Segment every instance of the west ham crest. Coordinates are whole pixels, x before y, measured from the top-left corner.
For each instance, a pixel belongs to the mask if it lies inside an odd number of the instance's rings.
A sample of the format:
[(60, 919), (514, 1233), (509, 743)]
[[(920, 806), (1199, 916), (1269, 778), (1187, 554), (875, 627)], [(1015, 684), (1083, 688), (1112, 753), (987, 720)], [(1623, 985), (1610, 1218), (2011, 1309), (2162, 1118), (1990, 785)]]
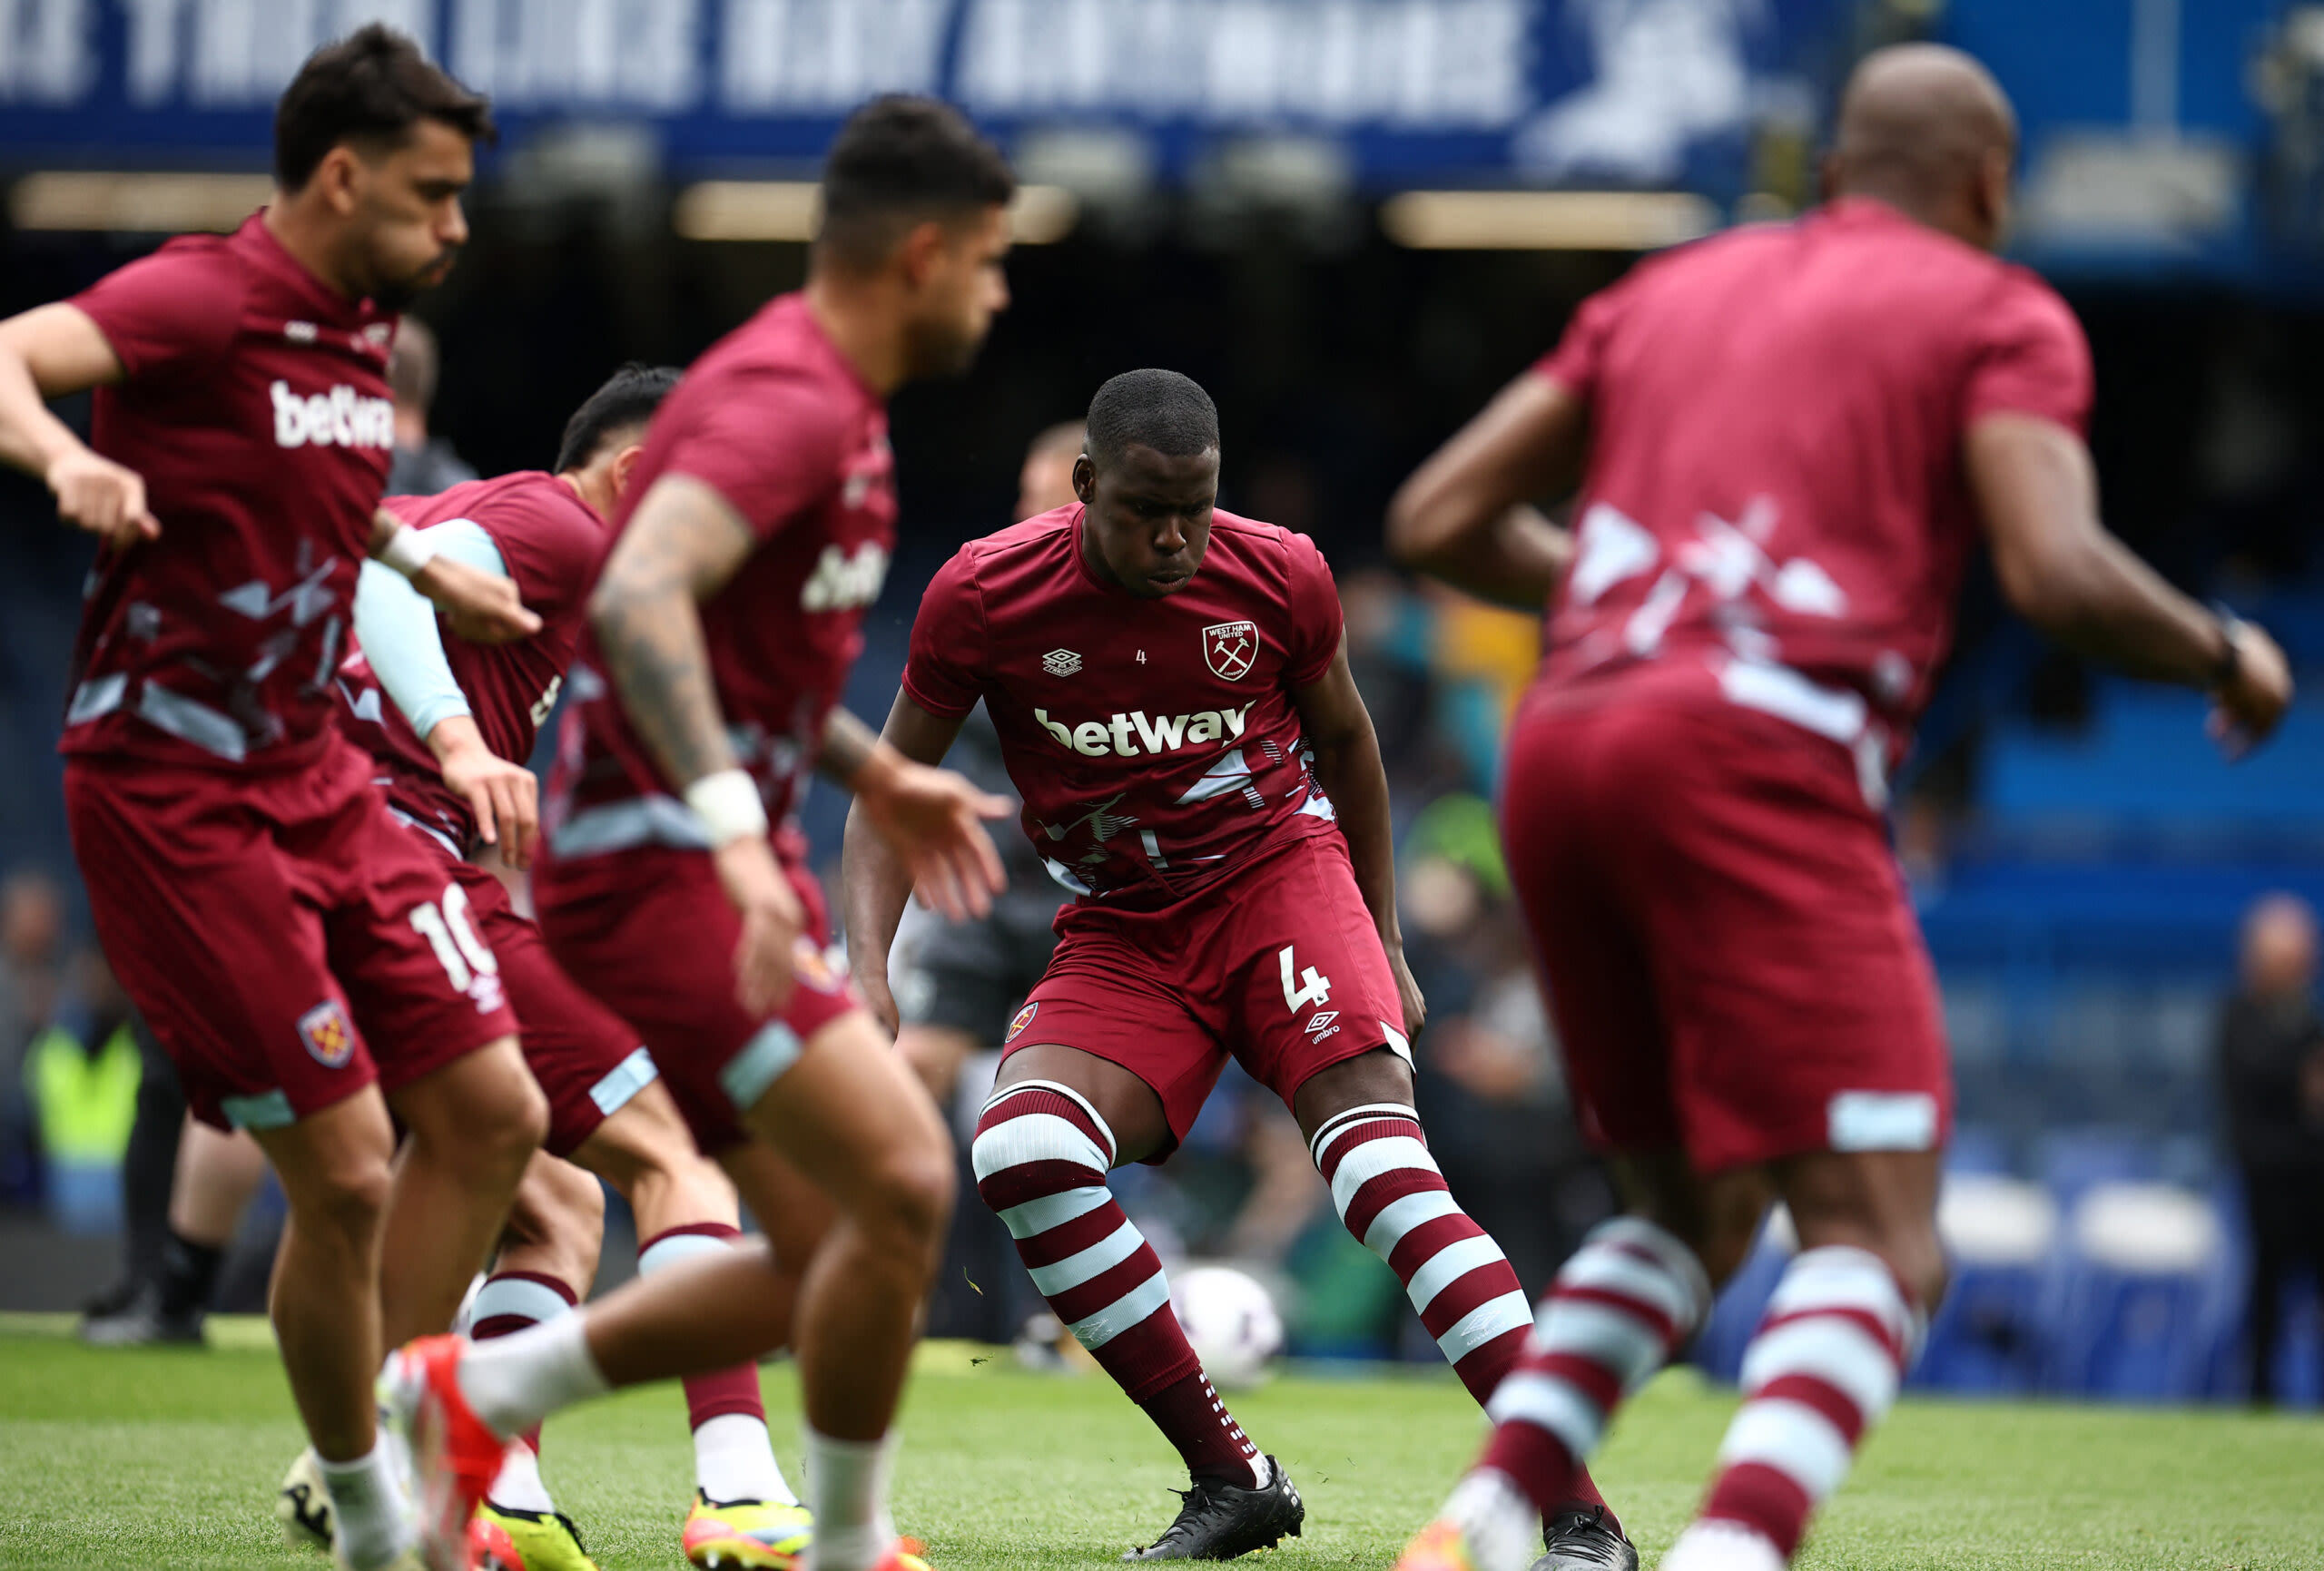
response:
[(1224, 680), (1237, 681), (1246, 674), (1254, 664), (1259, 643), (1255, 622), (1246, 620), (1210, 625), (1203, 629), (1203, 644), (1206, 662), (1214, 674)]
[(345, 1014), (336, 999), (327, 999), (299, 1016), (296, 1028), (311, 1056), (327, 1068), (337, 1069), (344, 1066), (350, 1061), (354, 1048), (354, 1033)]

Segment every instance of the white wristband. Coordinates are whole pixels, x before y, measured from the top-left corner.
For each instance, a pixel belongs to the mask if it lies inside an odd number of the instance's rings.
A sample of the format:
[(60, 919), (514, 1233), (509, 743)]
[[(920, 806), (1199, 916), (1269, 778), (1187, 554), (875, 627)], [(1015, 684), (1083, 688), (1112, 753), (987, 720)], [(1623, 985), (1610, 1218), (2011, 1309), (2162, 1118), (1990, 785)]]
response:
[(685, 789), (684, 801), (702, 823), (714, 849), (736, 840), (767, 834), (769, 824), (757, 785), (750, 774), (740, 769), (728, 769), (703, 777)]
[(427, 533), (402, 524), (392, 534), (384, 548), (379, 553), (378, 560), (409, 579), (413, 577), (438, 555), (438, 545)]

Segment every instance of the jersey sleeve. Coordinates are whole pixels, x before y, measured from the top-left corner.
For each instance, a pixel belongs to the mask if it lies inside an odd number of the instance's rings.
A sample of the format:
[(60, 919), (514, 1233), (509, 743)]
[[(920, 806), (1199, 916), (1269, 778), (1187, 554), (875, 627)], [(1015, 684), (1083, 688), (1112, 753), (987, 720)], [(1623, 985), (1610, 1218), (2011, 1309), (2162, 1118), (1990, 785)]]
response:
[(661, 472), (690, 476), (718, 491), (739, 514), (760, 542), (768, 541), (839, 487), (849, 416), (828, 393), (778, 369), (732, 374), (692, 400)]
[(1607, 336), (1619, 315), (1622, 295), (1619, 283), (1589, 297), (1575, 312), (1555, 349), (1536, 361), (1531, 374), (1556, 382), (1585, 403), (1594, 397)]
[(965, 550), (952, 557), (931, 581), (914, 620), (902, 686), (914, 702), (931, 713), (947, 718), (962, 717), (976, 706), (984, 691), (986, 632), (981, 596), (977, 588), (970, 555)]
[(69, 300), (96, 324), (132, 379), (194, 371), (225, 358), (240, 327), (242, 282), (240, 262), (222, 245), (172, 246), (116, 270)]
[(2014, 270), (1993, 304), (1975, 326), (1960, 413), (1964, 427), (1990, 414), (2014, 412), (2047, 418), (2085, 435), (2093, 392), (2092, 358), (2084, 333), (2071, 309), (2054, 291), (2032, 276)]
[[(557, 622), (578, 607), (593, 586), (607, 542), (606, 535), (576, 511), (580, 505), (568, 496), (542, 495), (531, 487), (508, 490), (476, 510), (475, 521), (491, 537), (526, 605), (549, 623)], [(552, 480), (547, 483), (564, 490), (562, 482)]]
[(1289, 535), (1287, 589), (1291, 630), (1285, 667), (1285, 682), (1294, 689), (1306, 687), (1324, 676), (1339, 650), (1343, 628), (1343, 609), (1329, 566), (1312, 539), (1303, 534)]

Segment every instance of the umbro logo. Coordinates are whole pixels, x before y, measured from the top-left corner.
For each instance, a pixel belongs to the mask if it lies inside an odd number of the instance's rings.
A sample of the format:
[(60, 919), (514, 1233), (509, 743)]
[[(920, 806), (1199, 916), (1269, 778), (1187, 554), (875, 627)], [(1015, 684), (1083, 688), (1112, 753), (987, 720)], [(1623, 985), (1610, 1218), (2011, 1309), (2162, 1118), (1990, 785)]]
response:
[(1315, 1012), (1303, 1028), (1317, 1040), (1322, 1040), (1337, 1017), (1337, 1011), (1323, 1010)]
[(1065, 677), (1078, 673), (1083, 667), (1083, 658), (1076, 652), (1061, 648), (1051, 651), (1043, 656), (1041, 662), (1044, 670), (1053, 676)]

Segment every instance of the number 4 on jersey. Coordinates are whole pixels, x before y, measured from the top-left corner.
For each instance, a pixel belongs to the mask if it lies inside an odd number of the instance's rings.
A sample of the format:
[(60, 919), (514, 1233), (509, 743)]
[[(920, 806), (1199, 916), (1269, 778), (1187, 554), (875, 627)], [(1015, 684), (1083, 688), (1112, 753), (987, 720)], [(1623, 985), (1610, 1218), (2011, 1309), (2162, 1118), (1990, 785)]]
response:
[(1279, 952), (1281, 981), (1287, 1007), (1295, 1013), (1306, 1005), (1322, 1005), (1330, 998), (1331, 981), (1311, 966), (1304, 967), (1304, 976), (1295, 982), (1295, 961), (1293, 946), (1286, 945)]

